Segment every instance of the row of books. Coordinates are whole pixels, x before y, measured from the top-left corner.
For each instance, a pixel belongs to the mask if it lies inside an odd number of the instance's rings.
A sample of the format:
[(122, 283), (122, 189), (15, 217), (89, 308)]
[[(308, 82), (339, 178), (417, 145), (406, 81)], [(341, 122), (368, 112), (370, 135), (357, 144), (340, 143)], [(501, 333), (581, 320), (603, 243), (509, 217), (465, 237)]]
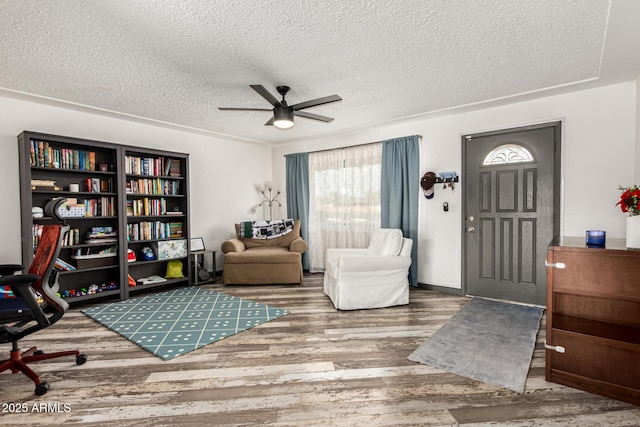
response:
[(92, 151), (76, 150), (65, 148), (57, 148), (51, 147), (48, 141), (30, 140), (30, 162), (31, 166), (40, 167), (75, 170), (92, 171), (96, 170), (96, 153)]
[(139, 179), (131, 179), (126, 182), (126, 193), (139, 194), (162, 195), (180, 195), (180, 190), (179, 181), (163, 179), (161, 178), (143, 178)]
[[(93, 227), (91, 232), (86, 233), (84, 242), (93, 244), (98, 243), (117, 243), (117, 231), (113, 231), (113, 227)], [(62, 243), (63, 246), (77, 245), (81, 243), (81, 234), (79, 228), (71, 228), (65, 236)], [(34, 249), (37, 248), (41, 238), (44, 225), (40, 224), (33, 224), (32, 228), (33, 244)], [(99, 229), (110, 229), (110, 232), (100, 232)]]
[(163, 157), (145, 157), (125, 156), (125, 171), (127, 174), (156, 176), (164, 176), (181, 177), (181, 161), (178, 159), (174, 159)]
[(182, 237), (182, 222), (169, 222), (153, 221), (151, 222), (143, 222), (127, 225), (127, 236), (129, 241), (150, 240), (163, 239), (177, 237)]
[(100, 197), (98, 198), (88, 199), (84, 200), (84, 217), (114, 216), (116, 216), (117, 207), (115, 201), (115, 197)]
[(126, 201), (126, 212), (127, 216), (161, 215), (168, 215), (166, 199), (162, 198), (157, 199), (144, 197), (146, 198)]
[[(63, 240), (62, 245), (68, 246), (80, 243), (80, 233), (79, 229), (75, 228), (71, 228)], [(32, 224), (32, 238), (34, 251), (36, 249), (40, 242), (43, 230), (44, 224)]]

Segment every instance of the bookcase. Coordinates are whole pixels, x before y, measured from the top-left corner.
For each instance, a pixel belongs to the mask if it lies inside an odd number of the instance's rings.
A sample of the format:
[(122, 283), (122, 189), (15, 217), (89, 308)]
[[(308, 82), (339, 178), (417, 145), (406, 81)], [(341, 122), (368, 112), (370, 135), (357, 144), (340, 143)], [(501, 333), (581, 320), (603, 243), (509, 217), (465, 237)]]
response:
[[(158, 251), (172, 242), (188, 241), (188, 155), (184, 154), (133, 147), (112, 143), (25, 131), (18, 136), (19, 152), (22, 262), (26, 267), (30, 264), (38, 242), (38, 233), (44, 225), (54, 220), (43, 211), (48, 201), (57, 197), (67, 197), (67, 202), (61, 209), (65, 221), (71, 228), (62, 248), (56, 266), (61, 296), (71, 304), (103, 297), (117, 297), (124, 300), (137, 291), (154, 287), (191, 284), (188, 247), (185, 243), (186, 253), (177, 259), (182, 262), (182, 277), (150, 283), (136, 280), (154, 276), (165, 277), (168, 259), (157, 256)], [(151, 247), (156, 259), (148, 260), (139, 252), (146, 247)], [(136, 254), (136, 262), (128, 262), (128, 248)], [(131, 276), (134, 286), (128, 284)]]
[[(188, 171), (188, 157), (183, 154), (129, 147), (123, 149), (124, 191), (124, 211), (120, 225), (125, 235), (127, 251), (130, 255), (126, 261), (128, 273), (135, 282), (136, 286), (128, 286), (125, 297), (141, 289), (190, 283), (190, 273), (188, 239), (188, 182), (186, 178)], [(168, 270), (169, 259), (181, 261), (181, 268)], [(148, 260), (147, 253), (154, 254)], [(171, 277), (166, 280), (167, 272)]]

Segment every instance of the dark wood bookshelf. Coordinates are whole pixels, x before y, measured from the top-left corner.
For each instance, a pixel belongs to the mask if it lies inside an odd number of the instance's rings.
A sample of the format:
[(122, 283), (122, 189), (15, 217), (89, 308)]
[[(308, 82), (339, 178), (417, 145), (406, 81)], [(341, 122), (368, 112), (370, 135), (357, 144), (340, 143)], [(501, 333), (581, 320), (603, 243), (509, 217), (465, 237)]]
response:
[[(125, 147), (123, 151), (121, 168), (125, 173), (123, 177), (123, 205), (125, 214), (121, 218), (120, 227), (123, 231), (123, 236), (128, 248), (135, 252), (137, 260), (133, 262), (129, 262), (127, 266), (129, 274), (136, 280), (153, 275), (164, 277), (166, 273), (168, 260), (159, 258), (158, 247), (165, 242), (184, 240), (185, 254), (177, 259), (182, 262), (182, 271), (184, 278), (169, 279), (165, 282), (145, 284), (138, 282), (136, 286), (127, 288), (128, 295), (151, 289), (170, 287), (182, 284), (191, 284), (188, 241), (189, 231), (188, 214), (189, 210), (188, 195), (188, 182), (187, 178), (189, 167), (187, 155), (172, 152), (131, 147)], [(163, 238), (152, 238), (136, 239), (128, 234), (129, 226), (140, 227), (142, 223), (153, 223), (158, 224), (181, 223), (181, 235), (169, 237), (166, 233)], [(127, 201), (135, 203), (145, 199), (152, 202), (164, 199), (167, 210), (183, 212), (179, 215), (160, 214), (156, 215), (132, 215), (127, 212)], [(163, 191), (149, 192), (130, 191), (126, 186), (131, 180), (146, 181), (158, 181), (169, 184), (178, 188), (177, 194), (163, 194)], [(154, 252), (156, 258), (152, 260), (141, 259), (141, 252), (142, 248), (151, 248)], [(179, 176), (163, 173), (167, 170), (169, 161), (181, 172)], [(135, 173), (135, 167), (147, 170), (146, 174)]]
[[(117, 283), (118, 289), (65, 298), (70, 303), (85, 303), (95, 299), (118, 297), (122, 300), (129, 298), (130, 292), (136, 292), (142, 286), (130, 287), (128, 283), (129, 274), (135, 279), (152, 275), (165, 276), (167, 260), (139, 261), (137, 266), (127, 262), (127, 249), (133, 249), (139, 258), (139, 251), (146, 246), (153, 247), (154, 252), (159, 241), (179, 240), (177, 238), (155, 239), (128, 242), (127, 224), (148, 221), (158, 221), (166, 223), (181, 223), (182, 235), (187, 242), (189, 234), (188, 211), (189, 206), (188, 183), (189, 158), (188, 154), (36, 132), (24, 131), (18, 136), (20, 173), (22, 256), (24, 266), (30, 265), (34, 252), (34, 227), (51, 223), (54, 219), (49, 217), (34, 218), (31, 213), (33, 207), (44, 207), (49, 200), (58, 196), (77, 201), (78, 205), (99, 213), (107, 209), (115, 211), (115, 215), (102, 215), (67, 217), (63, 221), (70, 225), (80, 240), (74, 239), (61, 248), (60, 259), (77, 268), (77, 261), (70, 257), (78, 251), (93, 250), (97, 253), (102, 247), (117, 246), (118, 252), (115, 264), (94, 266), (59, 272), (60, 293), (87, 289), (91, 284), (103, 285)], [(126, 213), (126, 200), (143, 199), (164, 199), (168, 208), (181, 210), (182, 215), (155, 215), (128, 217)], [(167, 159), (171, 159), (173, 175), (127, 174), (126, 160), (131, 156), (155, 160), (169, 171)], [(179, 188), (179, 194), (157, 194), (127, 193), (127, 180), (146, 180), (177, 183), (169, 188)], [(117, 233), (117, 242), (85, 243), (85, 236), (95, 227), (112, 227)], [(191, 285), (188, 247), (186, 253), (182, 259), (185, 278), (168, 280), (154, 286), (168, 285)], [(80, 191), (71, 191), (70, 184), (77, 184)], [(104, 191), (92, 191), (96, 186)]]

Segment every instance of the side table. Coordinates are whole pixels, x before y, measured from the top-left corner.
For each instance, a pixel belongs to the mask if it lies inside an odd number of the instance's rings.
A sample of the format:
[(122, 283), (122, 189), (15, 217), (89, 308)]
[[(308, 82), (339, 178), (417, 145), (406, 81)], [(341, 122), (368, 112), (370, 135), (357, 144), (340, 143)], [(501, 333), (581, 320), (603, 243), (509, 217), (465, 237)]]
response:
[[(192, 262), (191, 261), (192, 269), (193, 285), (199, 285), (207, 283), (211, 283), (215, 282), (216, 278), (216, 251), (204, 249), (205, 250), (193, 251), (191, 252)], [(212, 267), (212, 271), (209, 272), (210, 278), (205, 280), (201, 280), (199, 276), (199, 270), (204, 269), (205, 257), (211, 258), (210, 259)]]

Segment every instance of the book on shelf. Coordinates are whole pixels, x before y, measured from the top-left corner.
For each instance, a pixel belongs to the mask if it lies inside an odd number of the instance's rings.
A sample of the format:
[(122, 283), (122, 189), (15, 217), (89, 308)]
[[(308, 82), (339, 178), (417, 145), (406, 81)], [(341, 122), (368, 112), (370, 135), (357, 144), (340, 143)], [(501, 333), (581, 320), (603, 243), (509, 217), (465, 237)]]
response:
[(85, 243), (90, 244), (102, 244), (117, 243), (119, 239), (115, 238), (91, 238), (85, 240)]
[(61, 191), (62, 189), (61, 187), (57, 186), (36, 186), (32, 185), (31, 188), (31, 190), (47, 191)]
[(49, 180), (31, 179), (31, 190), (54, 191), (60, 191), (62, 188), (56, 184), (55, 180)]
[(86, 233), (85, 239), (85, 243), (90, 244), (101, 244), (118, 243), (117, 232), (113, 227), (109, 226), (105, 226), (103, 227), (92, 227), (91, 231)]
[(87, 232), (86, 237), (89, 238), (112, 237), (117, 236), (117, 231), (111, 226), (97, 226), (91, 228), (91, 231)]
[(31, 185), (34, 186), (55, 186), (57, 181), (51, 180), (31, 179)]
[(181, 163), (179, 159), (170, 159), (169, 176), (174, 177), (180, 177), (181, 175)]
[(152, 284), (165, 282), (168, 280), (167, 279), (157, 275), (150, 275), (152, 276), (144, 277), (136, 280), (139, 282), (144, 285), (148, 284)]
[(173, 238), (178, 237), (182, 237), (182, 222), (172, 222), (170, 223), (169, 224), (169, 237)]
[(62, 271), (71, 271), (76, 270), (76, 267), (63, 260), (59, 258), (57, 258), (54, 264), (54, 266), (57, 270)]

